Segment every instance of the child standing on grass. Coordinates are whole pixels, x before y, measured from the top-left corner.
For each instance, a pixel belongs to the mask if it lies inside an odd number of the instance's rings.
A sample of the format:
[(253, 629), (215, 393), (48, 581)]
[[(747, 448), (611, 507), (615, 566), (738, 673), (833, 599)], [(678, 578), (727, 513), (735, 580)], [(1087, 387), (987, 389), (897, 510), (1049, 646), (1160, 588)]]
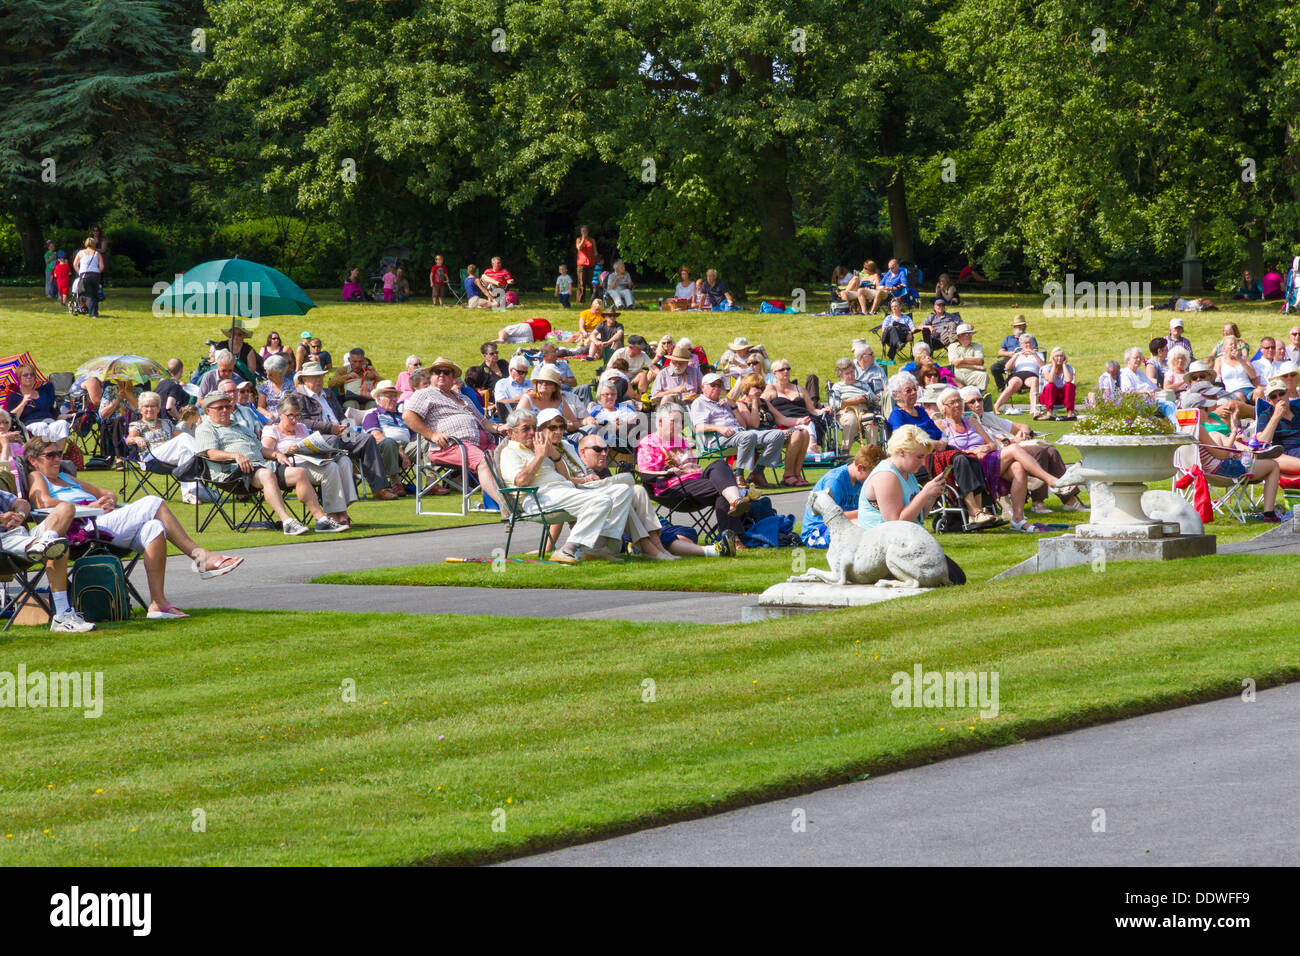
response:
[(66, 253), (60, 253), (52, 274), (55, 282), (60, 303), (65, 306), (68, 300), (71, 278), (71, 270)]
[(410, 283), (406, 277), (404, 267), (399, 267), (396, 272), (395, 295), (396, 301), (404, 303), (408, 300), (410, 293)]
[(442, 255), (436, 255), (434, 264), (431, 269), (430, 276), (433, 304), (437, 306), (442, 306), (444, 297), (446, 293), (448, 284), (448, 274)]
[(562, 263), (558, 267), (558, 274), (555, 281), (555, 294), (559, 299), (563, 307), (567, 309), (570, 308), (570, 299), (572, 288), (572, 277), (568, 274), (567, 265)]
[(383, 301), (389, 303), (393, 302), (397, 279), (394, 269), (390, 266), (385, 271), (383, 278)]

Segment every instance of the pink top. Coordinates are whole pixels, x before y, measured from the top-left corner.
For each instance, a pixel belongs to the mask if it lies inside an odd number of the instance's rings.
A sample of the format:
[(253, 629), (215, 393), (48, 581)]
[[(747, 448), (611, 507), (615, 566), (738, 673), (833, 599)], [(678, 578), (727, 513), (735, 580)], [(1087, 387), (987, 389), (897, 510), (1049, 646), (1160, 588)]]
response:
[(262, 434), (263, 441), (270, 439), (276, 441), (276, 450), (282, 452), (287, 448), (297, 444), (310, 434), (310, 430), (304, 425), (300, 423), (295, 426), (295, 430), (293, 436), (285, 436), (277, 424), (272, 423), (264, 426)]
[(398, 376), (395, 384), (399, 392), (399, 403), (405, 401), (413, 392), (410, 386), (410, 372), (405, 370)]
[(1262, 292), (1265, 299), (1280, 298), (1283, 290), (1283, 278), (1281, 274), (1276, 272), (1269, 272), (1264, 275), (1261, 281)]
[(392, 291), (395, 287), (397, 282), (397, 278), (395, 274), (390, 272), (385, 274), (383, 278), (383, 288), (387, 291)]
[[(665, 471), (671, 454), (677, 453), (678, 458), (691, 461), (696, 470), (656, 480), (654, 486), (655, 494), (661, 494), (685, 481), (701, 475), (690, 445), (680, 436), (670, 443), (662, 441), (656, 433), (642, 439), (637, 446), (637, 466), (639, 470), (652, 472)], [(684, 451), (686, 455), (680, 455)]]

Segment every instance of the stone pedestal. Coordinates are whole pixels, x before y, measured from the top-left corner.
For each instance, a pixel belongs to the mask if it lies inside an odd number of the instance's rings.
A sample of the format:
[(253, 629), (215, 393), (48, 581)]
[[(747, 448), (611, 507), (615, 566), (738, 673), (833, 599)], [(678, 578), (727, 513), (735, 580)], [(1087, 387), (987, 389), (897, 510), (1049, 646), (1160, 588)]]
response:
[(1189, 257), (1182, 260), (1183, 278), (1181, 292), (1182, 296), (1202, 296), (1204, 292), (1203, 277), (1203, 260), (1198, 257)]
[[(1107, 563), (1121, 561), (1163, 561), (1216, 554), (1216, 535), (1180, 535), (1176, 525), (1156, 525), (1134, 527), (1132, 535), (1116, 536), (1109, 527), (1106, 535), (1072, 534), (1040, 539), (1038, 554), (996, 576), (1003, 578), (1081, 565), (1093, 565), (1099, 572)], [(1090, 526), (1079, 526), (1080, 533)]]
[(928, 593), (932, 588), (879, 587), (868, 585), (848, 585), (842, 586), (817, 582), (784, 582), (768, 587), (760, 597), (758, 605), (744, 608), (742, 620), (750, 621), (845, 607), (864, 606), (900, 598)]

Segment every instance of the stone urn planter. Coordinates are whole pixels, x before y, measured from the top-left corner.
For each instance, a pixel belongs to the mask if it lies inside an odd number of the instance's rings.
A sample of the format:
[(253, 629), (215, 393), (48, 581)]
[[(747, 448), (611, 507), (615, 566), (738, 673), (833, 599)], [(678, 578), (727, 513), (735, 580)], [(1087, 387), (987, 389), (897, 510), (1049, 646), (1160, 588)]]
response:
[(1070, 433), (1061, 437), (1057, 443), (1076, 447), (1081, 453), (1082, 476), (1087, 480), (1107, 484), (1114, 497), (1114, 509), (1099, 522), (1095, 513), (1089, 517), (1092, 528), (1147, 526), (1159, 524), (1144, 513), (1140, 500), (1147, 482), (1169, 480), (1175, 472), (1173, 458), (1177, 447), (1195, 442), (1193, 436), (1182, 434), (1158, 435), (1086, 435)]

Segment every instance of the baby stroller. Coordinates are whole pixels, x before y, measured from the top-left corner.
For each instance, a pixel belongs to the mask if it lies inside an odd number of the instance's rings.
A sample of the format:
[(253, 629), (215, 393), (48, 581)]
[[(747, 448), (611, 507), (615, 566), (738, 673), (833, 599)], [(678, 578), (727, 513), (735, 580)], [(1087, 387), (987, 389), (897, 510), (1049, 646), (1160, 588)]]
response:
[(82, 282), (79, 274), (71, 283), (67, 307), (69, 314), (73, 316), (89, 315), (89, 308), (86, 294), (81, 290)]
[(373, 300), (381, 299), (383, 292), (383, 281), (386, 271), (390, 268), (396, 270), (398, 261), (397, 256), (385, 256), (381, 260), (378, 274), (369, 276), (370, 281), (369, 298)]

